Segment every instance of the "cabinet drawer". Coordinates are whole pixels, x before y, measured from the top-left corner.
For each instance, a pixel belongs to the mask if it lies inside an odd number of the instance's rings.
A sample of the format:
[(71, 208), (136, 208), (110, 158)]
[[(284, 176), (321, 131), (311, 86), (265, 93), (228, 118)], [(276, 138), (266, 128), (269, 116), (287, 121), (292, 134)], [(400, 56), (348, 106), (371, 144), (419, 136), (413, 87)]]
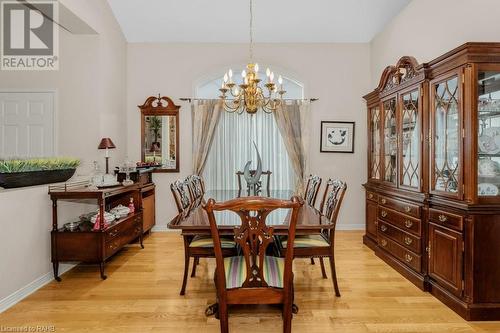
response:
[(375, 192), (366, 191), (366, 199), (369, 200), (377, 202), (378, 200), (378, 194), (374, 193)]
[(129, 227), (120, 231), (112, 240), (105, 242), (105, 248), (106, 258), (108, 258), (141, 234), (142, 228), (141, 224), (135, 223), (136, 224), (129, 225)]
[(463, 231), (463, 216), (458, 215), (436, 209), (430, 208), (429, 211), (429, 220), (437, 224), (454, 229), (459, 231)]
[(128, 229), (135, 225), (140, 225), (142, 222), (142, 213), (136, 215), (132, 218), (127, 219), (113, 226), (106, 231), (105, 232), (105, 241), (107, 242), (116, 237), (120, 235), (123, 231), (124, 230)]
[(408, 249), (418, 254), (421, 254), (421, 240), (420, 238), (403, 231), (397, 228), (390, 224), (380, 221), (378, 227), (379, 233), (386, 237), (388, 237), (395, 241), (399, 244)]
[(379, 204), (392, 209), (399, 212), (409, 215), (416, 218), (420, 218), (420, 207), (417, 205), (398, 200), (393, 198), (389, 198), (384, 196), (379, 196), (379, 201), (378, 199)]
[(390, 239), (379, 234), (378, 241), (379, 246), (383, 249), (402, 262), (416, 271), (421, 273), (421, 256), (414, 253), (406, 249)]
[(384, 221), (393, 225), (401, 229), (412, 233), (421, 238), (421, 221), (412, 217), (402, 214), (390, 209), (383, 207), (379, 207), (378, 212), (378, 216), (380, 220)]

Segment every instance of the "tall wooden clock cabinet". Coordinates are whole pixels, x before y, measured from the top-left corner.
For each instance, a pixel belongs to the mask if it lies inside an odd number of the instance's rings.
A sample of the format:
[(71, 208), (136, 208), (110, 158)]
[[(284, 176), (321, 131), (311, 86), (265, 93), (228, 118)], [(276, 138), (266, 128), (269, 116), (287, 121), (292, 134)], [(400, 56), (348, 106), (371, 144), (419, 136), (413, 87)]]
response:
[(364, 186), (366, 190), (366, 233), (363, 240), (382, 259), (421, 289), (428, 291), (467, 320), (500, 320), (500, 43), (467, 43), (430, 62), (419, 64), (413, 57), (403, 57), (396, 64), (385, 69), (375, 90), (364, 97), (368, 108), (368, 179)]

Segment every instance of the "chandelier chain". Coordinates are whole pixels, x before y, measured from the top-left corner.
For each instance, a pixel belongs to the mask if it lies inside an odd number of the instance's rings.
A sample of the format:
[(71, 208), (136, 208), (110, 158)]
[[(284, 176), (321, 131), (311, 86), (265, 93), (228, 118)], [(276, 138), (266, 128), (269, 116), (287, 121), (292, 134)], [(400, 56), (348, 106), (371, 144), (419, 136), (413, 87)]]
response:
[(250, 42), (249, 46), (250, 60), (252, 63), (253, 59), (253, 0), (251, 0), (249, 1), (250, 11), (250, 19), (249, 23), (250, 27), (249, 26)]

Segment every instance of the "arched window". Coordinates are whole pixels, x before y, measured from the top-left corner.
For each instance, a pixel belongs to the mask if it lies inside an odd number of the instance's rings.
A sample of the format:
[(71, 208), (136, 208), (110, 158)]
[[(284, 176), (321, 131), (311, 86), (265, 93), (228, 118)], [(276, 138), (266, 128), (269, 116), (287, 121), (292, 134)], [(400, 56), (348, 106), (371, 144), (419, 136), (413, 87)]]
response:
[[(270, 182), (271, 189), (286, 190), (294, 190), (296, 177), (275, 120), (273, 114), (267, 114), (260, 110), (253, 116), (246, 113), (239, 115), (239, 114), (223, 112), (220, 119), (206, 163), (203, 176), (208, 190), (238, 189), (236, 171), (243, 171), (246, 161), (252, 161), (251, 169), (255, 169), (257, 164), (257, 157), (253, 143), (257, 145), (262, 161), (262, 166), (264, 171), (268, 170), (272, 171)], [(196, 86), (195, 94), (197, 98), (217, 99), (220, 94), (219, 89), (223, 80), (222, 76), (206, 80)], [(287, 92), (285, 96), (288, 99), (302, 99), (304, 93), (303, 84), (282, 74), (283, 78), (283, 87)], [(263, 177), (263, 187), (267, 180)], [(233, 71), (237, 74), (242, 69)], [(236, 82), (242, 79), (236, 78)]]

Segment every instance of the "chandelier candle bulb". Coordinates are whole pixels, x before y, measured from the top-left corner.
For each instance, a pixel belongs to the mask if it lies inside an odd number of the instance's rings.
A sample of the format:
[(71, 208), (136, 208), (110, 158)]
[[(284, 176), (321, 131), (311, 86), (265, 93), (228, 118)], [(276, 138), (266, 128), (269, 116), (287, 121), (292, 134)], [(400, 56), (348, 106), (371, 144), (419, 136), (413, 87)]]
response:
[(224, 82), (225, 84), (228, 80), (228, 75), (226, 72), (224, 75)]
[(273, 82), (274, 78), (274, 72), (271, 72), (270, 76), (269, 76), (271, 84)]

